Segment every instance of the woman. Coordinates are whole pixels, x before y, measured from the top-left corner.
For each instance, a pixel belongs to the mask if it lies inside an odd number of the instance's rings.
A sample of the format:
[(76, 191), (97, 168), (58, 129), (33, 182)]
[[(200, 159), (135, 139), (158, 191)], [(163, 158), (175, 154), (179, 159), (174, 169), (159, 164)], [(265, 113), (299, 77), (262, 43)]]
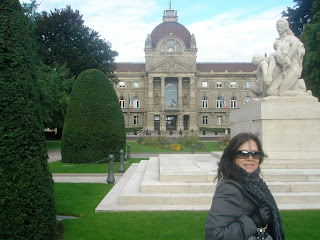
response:
[(218, 239), (231, 240), (246, 240), (257, 233), (257, 229), (267, 227), (266, 231), (272, 236), (274, 240), (281, 240), (285, 238), (280, 215), (274, 199), (270, 191), (265, 183), (260, 177), (260, 165), (266, 156), (262, 149), (261, 143), (256, 135), (249, 133), (240, 133), (231, 140), (229, 145), (225, 149), (218, 166), (217, 178), (218, 184), (213, 199), (211, 208), (208, 214), (205, 229), (206, 240)]

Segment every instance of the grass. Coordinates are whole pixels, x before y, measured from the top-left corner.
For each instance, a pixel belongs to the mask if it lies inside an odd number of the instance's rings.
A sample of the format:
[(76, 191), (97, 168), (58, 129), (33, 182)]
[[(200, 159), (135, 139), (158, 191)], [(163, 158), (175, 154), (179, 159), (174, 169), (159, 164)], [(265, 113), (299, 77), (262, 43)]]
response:
[[(88, 164), (82, 164), (64, 163), (60, 160), (55, 162), (49, 163), (49, 168), (52, 173), (108, 173), (109, 168), (109, 164), (108, 163)], [(126, 170), (130, 167), (132, 163), (138, 163), (143, 159), (133, 158), (128, 158), (124, 160), (127, 162), (124, 166), (125, 170)], [(119, 166), (120, 162), (114, 162), (114, 173), (118, 173)], [(146, 159), (148, 158), (143, 158)]]
[(58, 215), (71, 215), (80, 217), (80, 219), (72, 220), (66, 220), (62, 221), (65, 230), (64, 239), (67, 240), (99, 240), (103, 239), (114, 240), (155, 239), (204, 239), (204, 225), (206, 218), (206, 212), (117, 212), (95, 213), (94, 210), (95, 208), (113, 185), (101, 184), (77, 184), (55, 183), (55, 192), (57, 211)]
[[(207, 211), (183, 211), (161, 212), (118, 212), (94, 213), (96, 207), (113, 185), (103, 184), (91, 184), (55, 183), (55, 192), (57, 212), (60, 215), (69, 215), (78, 216), (80, 219), (62, 221), (65, 230), (64, 237), (65, 240), (99, 240), (103, 239), (114, 240), (136, 240), (165, 239), (172, 240), (181, 239), (204, 240), (204, 226), (206, 219)], [(319, 238), (319, 226), (320, 210), (309, 210), (307, 211), (281, 211), (286, 238), (292, 240), (314, 240)]]
[(61, 148), (61, 141), (46, 141), (47, 145), (47, 148), (48, 150), (53, 149)]

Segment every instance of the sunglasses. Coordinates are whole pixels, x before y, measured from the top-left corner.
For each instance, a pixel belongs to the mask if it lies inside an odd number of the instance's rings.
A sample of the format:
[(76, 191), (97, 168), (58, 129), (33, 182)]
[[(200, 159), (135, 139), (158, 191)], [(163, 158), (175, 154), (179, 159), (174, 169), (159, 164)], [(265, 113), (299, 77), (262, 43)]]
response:
[(245, 159), (249, 158), (249, 155), (251, 155), (253, 159), (260, 159), (262, 156), (262, 152), (260, 151), (256, 151), (250, 152), (243, 150), (241, 151), (236, 151), (235, 156), (237, 158), (241, 159)]

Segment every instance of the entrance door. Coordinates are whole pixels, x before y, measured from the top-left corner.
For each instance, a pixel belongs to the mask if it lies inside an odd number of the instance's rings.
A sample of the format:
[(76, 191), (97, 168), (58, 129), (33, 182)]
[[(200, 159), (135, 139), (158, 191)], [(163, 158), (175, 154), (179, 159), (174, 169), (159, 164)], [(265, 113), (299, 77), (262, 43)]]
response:
[(160, 130), (160, 116), (159, 115), (155, 115), (154, 118), (154, 130)]
[(176, 130), (177, 115), (176, 117), (176, 115), (172, 115), (172, 116), (167, 115), (166, 118), (166, 130)]
[(188, 130), (188, 126), (189, 122), (188, 124), (189, 120), (189, 115), (184, 115), (183, 122), (184, 130)]

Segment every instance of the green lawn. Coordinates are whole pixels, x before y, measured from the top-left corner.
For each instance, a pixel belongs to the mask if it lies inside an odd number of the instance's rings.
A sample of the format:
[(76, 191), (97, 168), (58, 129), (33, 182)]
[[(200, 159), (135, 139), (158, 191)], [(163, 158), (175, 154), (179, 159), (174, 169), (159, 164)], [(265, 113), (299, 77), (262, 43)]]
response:
[(47, 145), (47, 149), (49, 150), (50, 149), (54, 149), (61, 148), (61, 141), (46, 141)]
[[(204, 226), (206, 219), (207, 212), (185, 211), (161, 212), (117, 212), (95, 213), (95, 208), (113, 185), (103, 184), (89, 184), (55, 183), (55, 193), (57, 212), (60, 215), (71, 215), (80, 217), (79, 219), (62, 221), (65, 230), (64, 237), (65, 240), (100, 240), (104, 239), (113, 240), (133, 240), (168, 239), (173, 240), (180, 239), (189, 240), (204, 239)], [(314, 240), (319, 238), (319, 228), (320, 210), (313, 211), (281, 211), (286, 237), (289, 240)]]
[[(60, 159), (60, 161), (49, 163), (49, 168), (52, 173), (108, 173), (109, 168), (109, 164), (108, 163), (88, 164), (83, 164), (63, 163)], [(128, 158), (124, 160), (126, 161), (124, 162), (128, 162), (124, 164), (125, 170), (126, 170), (130, 167), (132, 163), (137, 163), (141, 161), (143, 159), (132, 158)], [(118, 173), (119, 166), (120, 162), (114, 162), (114, 173)]]

